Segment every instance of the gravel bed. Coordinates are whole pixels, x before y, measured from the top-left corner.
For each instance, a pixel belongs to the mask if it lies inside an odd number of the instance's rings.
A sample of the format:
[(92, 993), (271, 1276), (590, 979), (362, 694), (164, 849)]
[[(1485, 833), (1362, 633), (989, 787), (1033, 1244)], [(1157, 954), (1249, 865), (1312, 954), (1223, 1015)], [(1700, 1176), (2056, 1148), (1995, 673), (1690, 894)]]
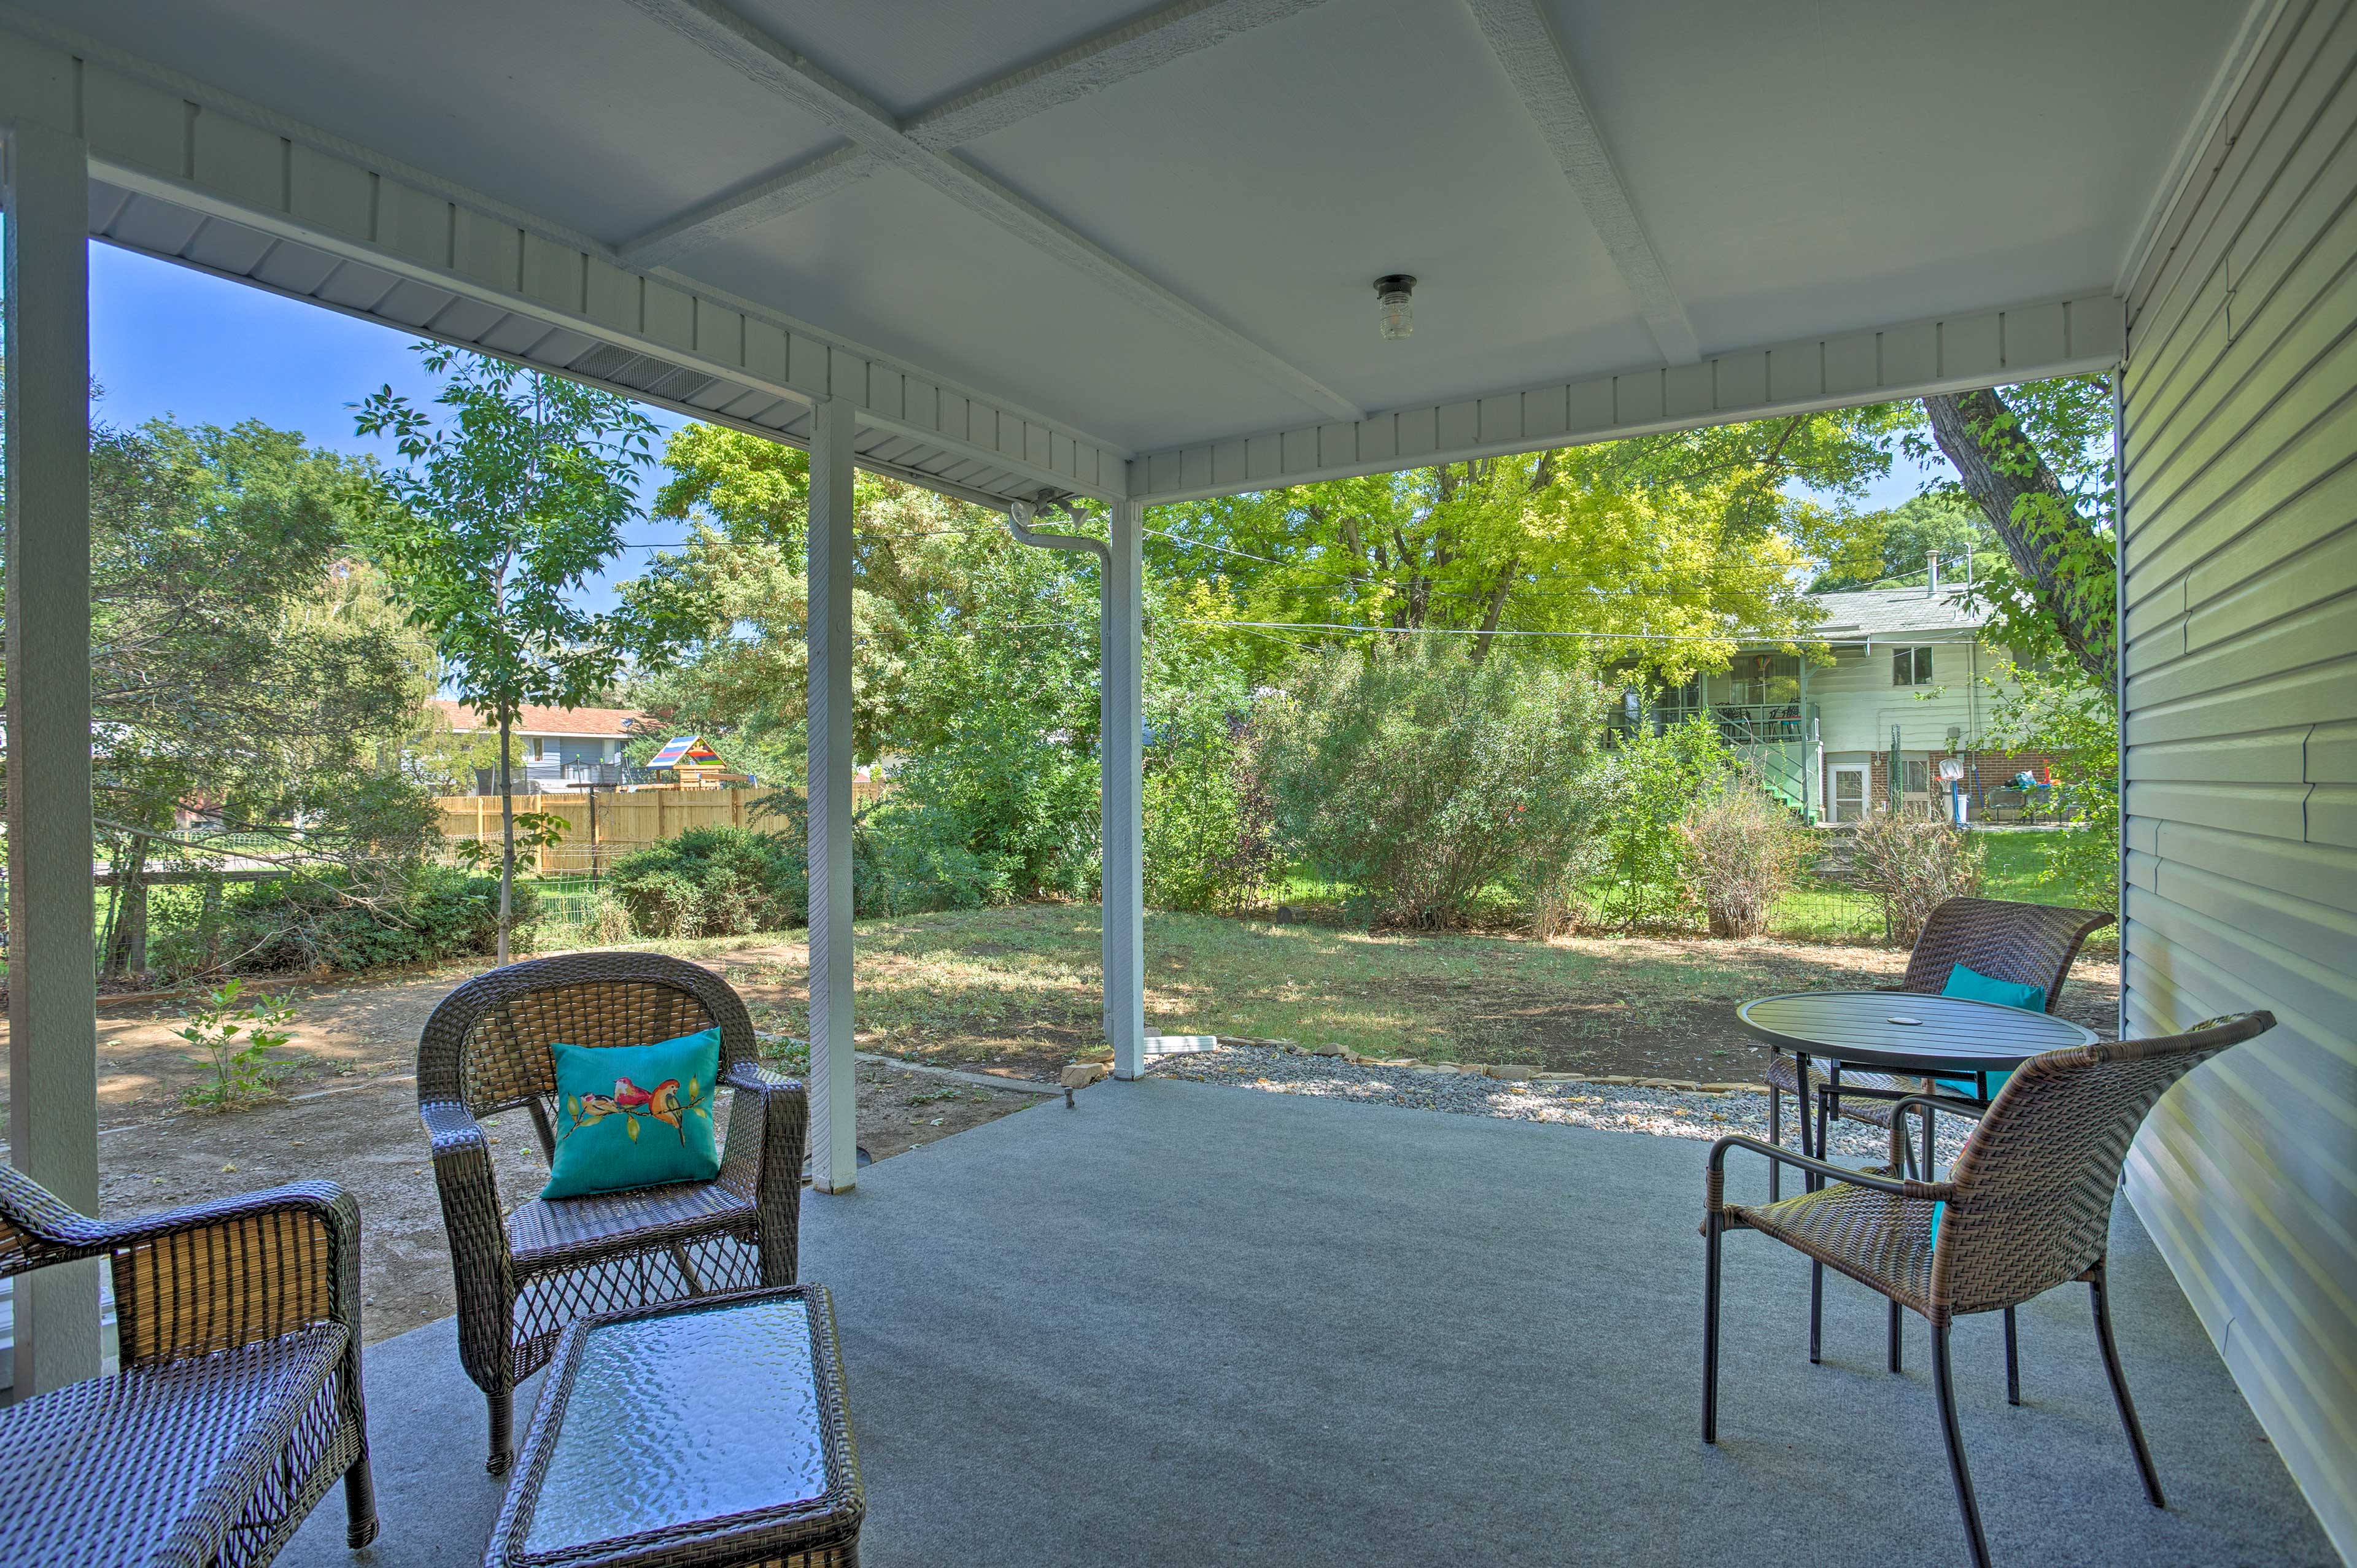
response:
[[(1149, 1075), (1280, 1093), (1305, 1094), (1466, 1115), (1481, 1115), (1708, 1141), (1731, 1133), (1768, 1138), (1768, 1101), (1762, 1091), (1705, 1093), (1581, 1081), (1512, 1082), (1449, 1071), (1355, 1066), (1338, 1059), (1258, 1047), (1223, 1046), (1216, 1048), (1153, 1058), (1146, 1068)], [(1846, 1120), (1834, 1123), (1831, 1155), (1838, 1161), (1880, 1164), (1888, 1158), (1888, 1134), (1881, 1129)], [(1937, 1154), (1943, 1167), (1960, 1154), (1968, 1126), (1953, 1117), (1943, 1117)], [(1784, 1107), (1787, 1142), (1792, 1138), (1792, 1107), (1789, 1100)]]

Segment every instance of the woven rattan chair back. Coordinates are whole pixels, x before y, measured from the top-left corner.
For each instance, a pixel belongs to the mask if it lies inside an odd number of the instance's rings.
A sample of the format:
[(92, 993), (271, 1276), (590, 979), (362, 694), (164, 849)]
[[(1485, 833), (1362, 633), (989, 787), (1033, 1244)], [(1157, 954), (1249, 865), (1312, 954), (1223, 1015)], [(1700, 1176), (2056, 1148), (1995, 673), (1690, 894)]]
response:
[(1916, 993), (1939, 994), (1959, 962), (1990, 978), (2040, 986), (2046, 995), (2045, 1011), (2052, 1013), (2079, 949), (2088, 935), (2114, 922), (2114, 917), (2102, 911), (1962, 897), (1948, 899), (1931, 911), (1912, 950), (1901, 989)]
[(717, 1026), (721, 1032), (720, 1072), (759, 1058), (751, 1021), (741, 1000), (724, 980), (699, 966), (657, 953), (599, 951), (527, 961), (490, 972), (453, 991), (433, 1012), (421, 1036), (418, 1079), (420, 1103), (459, 1102), (478, 1119), (519, 1107), (532, 1109), (546, 1153), (547, 1118), (555, 1090), (552, 1046), (559, 1041), (588, 1048), (643, 1045)]
[(2036, 1056), (2018, 1069), (1972, 1132), (1951, 1174), (1953, 1189), (1938, 1229), (1929, 1291), (1936, 1319), (2015, 1305), (2082, 1275), (2104, 1256), (2112, 1208), (2126, 1152), (2147, 1115), (2169, 1088), (2208, 1058), (2273, 1026), (2271, 1015), (2256, 1012), (2207, 1021), (2179, 1036), (2102, 1044)]

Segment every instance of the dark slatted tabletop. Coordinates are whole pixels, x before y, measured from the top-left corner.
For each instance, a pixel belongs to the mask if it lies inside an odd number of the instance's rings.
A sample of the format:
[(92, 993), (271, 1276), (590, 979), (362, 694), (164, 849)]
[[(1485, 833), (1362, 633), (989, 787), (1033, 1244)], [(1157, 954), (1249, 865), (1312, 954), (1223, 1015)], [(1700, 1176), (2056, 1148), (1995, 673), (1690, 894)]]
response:
[(1920, 1075), (2006, 1071), (2043, 1052), (2093, 1044), (2099, 1036), (2066, 1018), (1976, 1001), (1895, 992), (1858, 991), (1800, 993), (1756, 999), (1738, 1007), (1738, 1018), (1747, 1032), (1774, 1047), (1814, 1059)]

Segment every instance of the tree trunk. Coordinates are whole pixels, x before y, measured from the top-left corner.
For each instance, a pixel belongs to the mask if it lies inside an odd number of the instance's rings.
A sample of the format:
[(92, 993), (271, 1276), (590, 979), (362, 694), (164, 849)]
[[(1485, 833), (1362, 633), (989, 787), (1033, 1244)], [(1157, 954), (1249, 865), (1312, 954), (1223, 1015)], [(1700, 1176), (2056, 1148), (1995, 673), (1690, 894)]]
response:
[(124, 858), (114, 866), (115, 890), (110, 903), (114, 915), (110, 922), (102, 975), (114, 980), (144, 971), (145, 960), (146, 892), (145, 875), (149, 842), (143, 834), (129, 835)]
[(2038, 605), (2051, 618), (2066, 648), (2087, 673), (2109, 686), (2116, 671), (2113, 554), (2092, 532), (2001, 398), (1994, 390), (1923, 398), (1934, 437), (2005, 546), (2015, 570), (2029, 583)]
[(498, 772), (501, 800), (502, 854), (497, 929), (497, 962), (503, 966), (509, 962), (514, 856), (513, 817), (511, 761), (511, 717), (504, 710), (500, 716)]
[(1486, 660), (1501, 623), (1503, 607), (1508, 597), (1519, 563), (1518, 557), (1511, 557), (1501, 570), (1490, 595), (1472, 655), (1472, 662), (1479, 663)]

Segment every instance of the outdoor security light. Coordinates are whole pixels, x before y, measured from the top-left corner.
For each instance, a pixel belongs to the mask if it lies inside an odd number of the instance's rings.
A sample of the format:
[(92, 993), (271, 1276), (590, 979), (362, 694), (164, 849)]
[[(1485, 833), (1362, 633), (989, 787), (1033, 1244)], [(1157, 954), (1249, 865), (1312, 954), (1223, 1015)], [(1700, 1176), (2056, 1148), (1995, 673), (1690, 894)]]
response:
[(1407, 338), (1413, 331), (1411, 295), (1417, 280), (1409, 274), (1388, 274), (1376, 280), (1373, 286), (1378, 297), (1378, 319), (1381, 337), (1386, 341)]

